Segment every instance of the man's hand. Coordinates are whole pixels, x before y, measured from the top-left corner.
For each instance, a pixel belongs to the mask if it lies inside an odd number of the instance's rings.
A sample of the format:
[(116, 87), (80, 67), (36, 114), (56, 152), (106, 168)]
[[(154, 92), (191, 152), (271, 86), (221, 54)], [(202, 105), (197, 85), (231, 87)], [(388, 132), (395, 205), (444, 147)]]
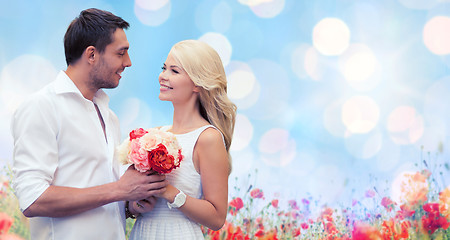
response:
[(164, 179), (167, 178), (163, 175), (160, 175), (154, 172), (144, 172), (142, 173), (136, 170), (132, 164), (117, 182), (119, 190), (125, 194), (123, 200), (134, 201), (138, 201), (144, 199), (151, 199), (151, 197), (156, 195), (158, 196), (162, 194), (166, 191), (166, 187), (169, 183)]

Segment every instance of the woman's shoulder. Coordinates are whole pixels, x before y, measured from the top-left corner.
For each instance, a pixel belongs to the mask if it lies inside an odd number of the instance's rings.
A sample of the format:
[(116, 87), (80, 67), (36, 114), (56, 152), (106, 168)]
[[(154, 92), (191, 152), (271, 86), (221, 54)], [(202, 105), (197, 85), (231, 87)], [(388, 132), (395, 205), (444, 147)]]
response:
[(223, 137), (221, 132), (216, 128), (211, 125), (212, 126), (208, 127), (204, 130), (202, 132), (199, 136), (197, 141), (197, 145), (202, 146), (206, 146), (210, 147), (212, 145), (219, 143), (223, 145)]

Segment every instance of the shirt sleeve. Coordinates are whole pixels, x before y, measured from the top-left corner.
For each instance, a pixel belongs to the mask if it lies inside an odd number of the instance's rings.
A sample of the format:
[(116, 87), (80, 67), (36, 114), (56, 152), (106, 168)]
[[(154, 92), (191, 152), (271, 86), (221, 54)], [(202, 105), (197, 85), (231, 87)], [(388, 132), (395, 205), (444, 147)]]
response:
[(12, 186), (17, 197), (22, 211), (26, 210), (51, 184), (58, 165), (57, 124), (55, 110), (53, 105), (50, 100), (38, 95), (40, 97), (35, 97), (27, 100), (16, 110), (12, 118), (11, 125), (11, 130), (14, 141), (13, 160), (13, 177)]

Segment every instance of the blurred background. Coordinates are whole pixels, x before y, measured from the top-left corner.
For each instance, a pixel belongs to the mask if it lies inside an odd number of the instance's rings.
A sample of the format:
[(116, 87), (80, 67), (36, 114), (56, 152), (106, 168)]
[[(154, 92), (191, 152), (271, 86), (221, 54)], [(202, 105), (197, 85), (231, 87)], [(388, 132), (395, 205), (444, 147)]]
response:
[(184, 39), (199, 39), (208, 43), (219, 52), (227, 72), (229, 97), (239, 106), (232, 148), (233, 171), (230, 177), (230, 199), (251, 186), (263, 189), (266, 198), (315, 200), (331, 205), (350, 204), (353, 199), (363, 197), (371, 188), (396, 200), (400, 190), (399, 181), (401, 174), (428, 168), (440, 171), (439, 183), (444, 188), (450, 184), (449, 172), (438, 170), (448, 166), (450, 137), (450, 0), (318, 0), (314, 1), (274, 0), (203, 0), (199, 1), (163, 0), (108, 1), (104, 0), (59, 1), (55, 0), (17, 1), (0, 0), (0, 166), (11, 164), (13, 143), (9, 128), (12, 113), (25, 97), (52, 81), (58, 72), (66, 68), (63, 45), (63, 37), (69, 23), (84, 9), (92, 7), (108, 10), (128, 21), (132, 26), (126, 31), (130, 46), (130, 54), (133, 66), (125, 70), (119, 88), (106, 91), (110, 96), (110, 106), (120, 118), (123, 139), (133, 128), (169, 125), (172, 119), (172, 107), (170, 103), (159, 101), (158, 75), (172, 45)]

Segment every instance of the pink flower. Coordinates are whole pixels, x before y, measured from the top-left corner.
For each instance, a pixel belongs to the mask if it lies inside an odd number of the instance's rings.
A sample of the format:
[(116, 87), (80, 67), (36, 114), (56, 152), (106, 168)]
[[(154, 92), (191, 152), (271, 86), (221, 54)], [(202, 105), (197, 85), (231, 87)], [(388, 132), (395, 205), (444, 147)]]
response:
[(264, 195), (262, 190), (258, 188), (253, 189), (250, 193), (250, 196), (253, 198), (264, 198)]
[(128, 156), (128, 159), (134, 164), (136, 169), (141, 172), (144, 172), (150, 170), (151, 168), (149, 164), (148, 157), (148, 152), (145, 150), (141, 148), (139, 141), (135, 139), (131, 141), (130, 146), (130, 152)]
[(383, 197), (381, 201), (381, 205), (387, 209), (389, 213), (393, 208), (394, 204), (394, 203), (389, 197)]
[(161, 139), (155, 134), (146, 134), (139, 139), (142, 148), (147, 151), (150, 151), (154, 149), (161, 143)]
[(302, 199), (302, 203), (305, 205), (309, 205), (311, 203), (306, 199)]
[(291, 208), (295, 210), (299, 210), (299, 206), (298, 208), (297, 203), (295, 200), (289, 200), (288, 203)]
[(301, 225), (302, 229), (306, 230), (307, 228), (308, 230), (309, 226), (307, 223), (302, 223)]
[(376, 194), (375, 191), (374, 191), (370, 189), (366, 191), (365, 196), (365, 197), (369, 198), (373, 198), (375, 195)]

